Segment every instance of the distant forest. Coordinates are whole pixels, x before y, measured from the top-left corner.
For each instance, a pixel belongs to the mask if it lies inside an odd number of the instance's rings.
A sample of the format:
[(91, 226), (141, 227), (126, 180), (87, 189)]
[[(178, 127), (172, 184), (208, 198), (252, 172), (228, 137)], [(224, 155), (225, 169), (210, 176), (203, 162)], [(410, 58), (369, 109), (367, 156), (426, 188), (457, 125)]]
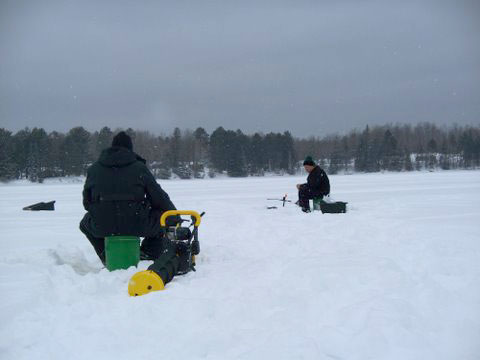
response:
[[(176, 128), (172, 134), (158, 136), (146, 131), (136, 131), (130, 128), (125, 131), (133, 138), (135, 151), (147, 160), (148, 165), (157, 178), (168, 179), (175, 175), (181, 179), (212, 177), (222, 173), (234, 177), (261, 176), (267, 173), (294, 174), (301, 168), (303, 158), (310, 154), (329, 174), (361, 172), (432, 170), (437, 169), (470, 169), (480, 167), (480, 127), (476, 126), (441, 128), (428, 122), (416, 125), (388, 125), (367, 127), (360, 131), (354, 130), (345, 135), (331, 135), (323, 137), (294, 138), (289, 132), (247, 135), (240, 130), (232, 131), (219, 127), (210, 134), (200, 127), (193, 131)], [(0, 127), (0, 180), (26, 179), (41, 183), (45, 178), (84, 175), (89, 165), (96, 160), (103, 149), (110, 146), (113, 136), (122, 129), (113, 130), (107, 127), (92, 133), (81, 127), (75, 127), (65, 134), (55, 131), (48, 133), (43, 128), (23, 129), (14, 134)]]

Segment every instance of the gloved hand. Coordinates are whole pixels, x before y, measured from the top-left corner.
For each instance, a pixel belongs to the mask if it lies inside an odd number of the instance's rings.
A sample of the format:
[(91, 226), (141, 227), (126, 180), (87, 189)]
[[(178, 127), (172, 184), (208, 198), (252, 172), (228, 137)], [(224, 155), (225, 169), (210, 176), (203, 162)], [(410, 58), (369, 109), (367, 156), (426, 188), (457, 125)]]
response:
[(174, 215), (176, 216), (169, 216), (166, 220), (166, 224), (168, 227), (175, 226), (182, 223), (182, 220), (180, 216), (178, 215)]

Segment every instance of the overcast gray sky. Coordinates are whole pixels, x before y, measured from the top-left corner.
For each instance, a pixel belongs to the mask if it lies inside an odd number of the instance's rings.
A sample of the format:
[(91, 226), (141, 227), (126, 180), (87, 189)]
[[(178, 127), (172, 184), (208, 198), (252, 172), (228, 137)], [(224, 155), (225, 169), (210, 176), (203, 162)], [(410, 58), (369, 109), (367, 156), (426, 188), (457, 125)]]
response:
[(480, 1), (472, 0), (396, 0), (325, 0), (212, 1), (192, 0), (158, 1), (44, 1), (0, 0), (0, 126), (15, 131), (27, 126), (64, 131), (79, 125), (95, 131), (103, 126), (143, 129), (158, 133), (168, 133), (175, 127), (194, 129), (200, 125), (210, 131), (219, 126), (234, 130), (240, 128), (246, 133), (290, 130), (295, 136), (322, 135), (362, 128), (367, 124), (433, 122), (439, 124), (480, 124)]

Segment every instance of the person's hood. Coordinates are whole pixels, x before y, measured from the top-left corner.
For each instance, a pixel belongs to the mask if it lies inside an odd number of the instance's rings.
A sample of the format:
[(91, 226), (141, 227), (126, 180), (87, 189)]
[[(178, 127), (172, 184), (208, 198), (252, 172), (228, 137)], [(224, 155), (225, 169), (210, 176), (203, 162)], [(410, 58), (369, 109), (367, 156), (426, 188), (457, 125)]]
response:
[(146, 162), (145, 160), (132, 151), (128, 150), (127, 148), (121, 147), (113, 146), (102, 151), (98, 161), (102, 166), (109, 167), (123, 167), (128, 165), (136, 161), (140, 161), (144, 163)]

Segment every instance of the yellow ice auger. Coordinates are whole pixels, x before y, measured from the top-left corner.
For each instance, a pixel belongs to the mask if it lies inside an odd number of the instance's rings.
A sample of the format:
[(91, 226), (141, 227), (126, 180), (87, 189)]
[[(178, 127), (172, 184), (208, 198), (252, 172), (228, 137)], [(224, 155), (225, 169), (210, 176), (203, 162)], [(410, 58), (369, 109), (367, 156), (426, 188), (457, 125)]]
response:
[[(149, 266), (147, 270), (141, 271), (133, 275), (128, 284), (128, 292), (130, 296), (138, 296), (147, 294), (153, 291), (163, 290), (166, 284), (172, 280), (175, 275), (182, 275), (187, 273), (192, 270), (195, 271), (195, 256), (200, 252), (200, 248), (198, 238), (198, 228), (201, 222), (201, 217), (205, 214), (190, 210), (171, 210), (163, 213), (160, 219), (160, 224), (165, 230), (166, 236), (170, 241), (171, 247), (158, 258)], [(180, 223), (188, 221), (182, 218), (177, 226), (170, 227), (166, 225), (167, 218), (171, 216), (180, 216), (182, 215), (190, 215), (191, 219), (191, 224), (187, 227), (182, 227)]]

